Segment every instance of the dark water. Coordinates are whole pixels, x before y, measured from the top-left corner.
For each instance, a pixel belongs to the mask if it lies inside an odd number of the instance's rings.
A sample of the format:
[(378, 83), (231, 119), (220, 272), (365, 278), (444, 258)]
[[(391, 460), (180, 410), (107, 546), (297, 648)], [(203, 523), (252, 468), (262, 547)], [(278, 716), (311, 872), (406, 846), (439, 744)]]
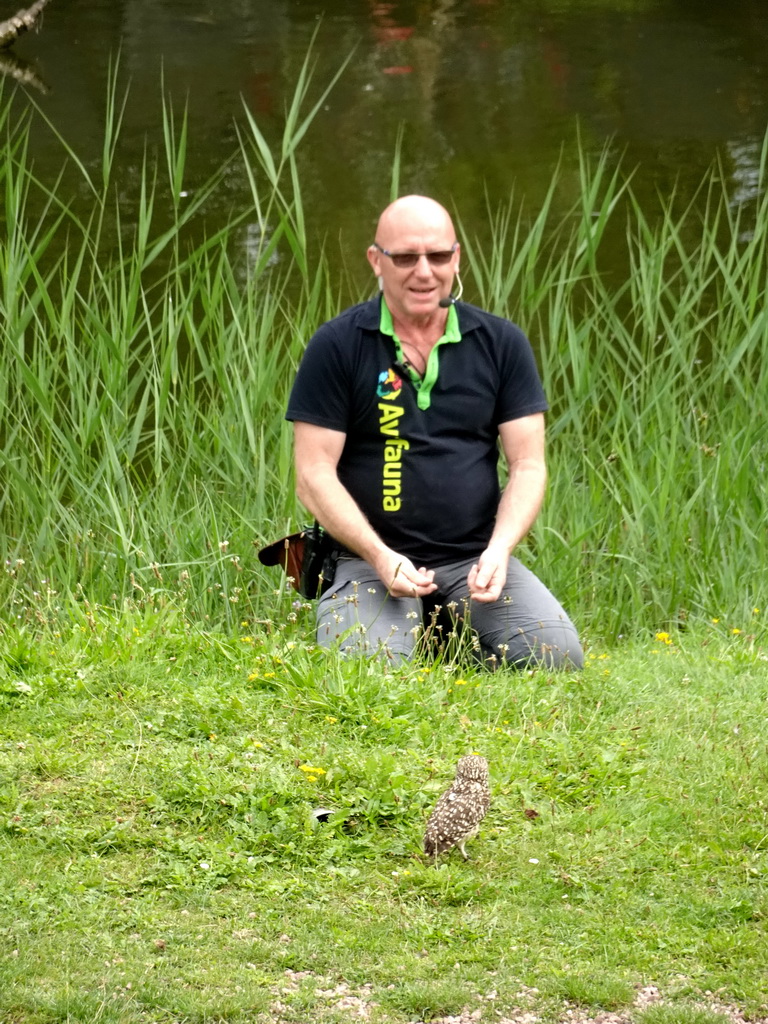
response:
[[(244, 103), (270, 139), (279, 139), (284, 111), (314, 33), (314, 73), (309, 105), (352, 49), (354, 57), (303, 142), (300, 164), (310, 231), (333, 238), (341, 230), (349, 253), (369, 242), (378, 211), (388, 199), (392, 159), (399, 127), (404, 127), (402, 190), (430, 193), (458, 211), (468, 227), (485, 220), (486, 190), (493, 206), (513, 191), (535, 206), (560, 159), (566, 175), (577, 166), (577, 131), (587, 152), (599, 154), (608, 143), (612, 160), (635, 170), (635, 189), (650, 208), (675, 185), (682, 195), (693, 194), (715, 159), (721, 159), (733, 204), (747, 204), (755, 198), (757, 168), (768, 119), (768, 4), (763, 0), (572, 0), (229, 0), (51, 0), (40, 33), (24, 35), (5, 56), (7, 71), (37, 76), (47, 92), (32, 86), (12, 99), (17, 112), (32, 98), (87, 163), (98, 163), (110, 62), (118, 60), (120, 89), (130, 88), (118, 158), (125, 183), (162, 139), (161, 79), (177, 110), (188, 102), (191, 149), (186, 187), (193, 188), (236, 149), (235, 123), (244, 124)], [(212, 203), (221, 214), (248, 202), (245, 176), (233, 165)], [(39, 172), (52, 178), (62, 153), (48, 129), (35, 130), (33, 149)], [(13, 14), (22, 0), (0, 0), (0, 19)]]

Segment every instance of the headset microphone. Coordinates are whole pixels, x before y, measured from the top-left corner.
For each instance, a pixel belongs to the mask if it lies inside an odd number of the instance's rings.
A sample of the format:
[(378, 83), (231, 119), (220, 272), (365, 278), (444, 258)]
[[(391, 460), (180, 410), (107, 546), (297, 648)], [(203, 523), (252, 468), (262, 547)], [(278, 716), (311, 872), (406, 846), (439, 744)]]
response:
[(463, 284), (457, 271), (455, 276), (459, 286), (457, 295), (455, 297), (452, 293), (448, 296), (439, 300), (438, 305), (441, 308), (448, 308), (456, 303), (460, 299), (463, 292)]

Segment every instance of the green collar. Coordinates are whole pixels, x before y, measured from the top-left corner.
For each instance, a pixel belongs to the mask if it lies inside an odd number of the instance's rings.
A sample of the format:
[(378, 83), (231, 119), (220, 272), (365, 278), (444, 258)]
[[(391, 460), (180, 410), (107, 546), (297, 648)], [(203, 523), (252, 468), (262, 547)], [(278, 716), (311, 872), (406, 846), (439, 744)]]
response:
[[(439, 363), (439, 356), (438, 351), (441, 345), (461, 341), (462, 337), (455, 305), (449, 307), (444, 333), (431, 350), (427, 362), (424, 377), (420, 378), (415, 372), (409, 369), (409, 374), (417, 392), (417, 402), (419, 409), (424, 410), (429, 408), (431, 400), (431, 391), (438, 377)], [(379, 330), (394, 339), (398, 362), (404, 363), (405, 359), (400, 340), (394, 330), (392, 315), (385, 301), (382, 296)]]

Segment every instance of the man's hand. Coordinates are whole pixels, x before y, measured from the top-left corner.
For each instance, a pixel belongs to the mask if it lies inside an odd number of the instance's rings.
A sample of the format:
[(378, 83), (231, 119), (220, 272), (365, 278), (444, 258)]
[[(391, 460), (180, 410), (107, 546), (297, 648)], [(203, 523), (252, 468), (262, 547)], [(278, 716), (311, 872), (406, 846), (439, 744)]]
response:
[(434, 583), (434, 570), (428, 570), (424, 567), (417, 569), (410, 560), (388, 549), (378, 557), (373, 565), (376, 571), (386, 585), (391, 596), (413, 598), (426, 596), (434, 591), (438, 585)]
[(504, 548), (496, 548), (488, 547), (483, 553), (477, 563), (473, 565), (468, 575), (468, 585), (471, 599), (483, 603), (491, 603), (497, 601), (506, 580), (509, 557), (508, 551)]

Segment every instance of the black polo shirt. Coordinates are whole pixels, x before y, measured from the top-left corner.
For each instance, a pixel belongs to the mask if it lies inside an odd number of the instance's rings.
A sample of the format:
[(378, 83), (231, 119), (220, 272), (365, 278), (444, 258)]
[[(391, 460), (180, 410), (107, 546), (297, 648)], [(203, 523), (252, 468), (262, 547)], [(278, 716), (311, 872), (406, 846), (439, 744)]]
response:
[(419, 566), (429, 567), (481, 554), (490, 538), (500, 495), (498, 425), (548, 408), (529, 341), (516, 325), (463, 302), (450, 308), (446, 334), (430, 355), (429, 392), (421, 395), (400, 361), (399, 341), (380, 329), (391, 321), (378, 298), (351, 308), (319, 328), (302, 357), (285, 417), (343, 432), (347, 436), (338, 467), (339, 477), (384, 542)]

